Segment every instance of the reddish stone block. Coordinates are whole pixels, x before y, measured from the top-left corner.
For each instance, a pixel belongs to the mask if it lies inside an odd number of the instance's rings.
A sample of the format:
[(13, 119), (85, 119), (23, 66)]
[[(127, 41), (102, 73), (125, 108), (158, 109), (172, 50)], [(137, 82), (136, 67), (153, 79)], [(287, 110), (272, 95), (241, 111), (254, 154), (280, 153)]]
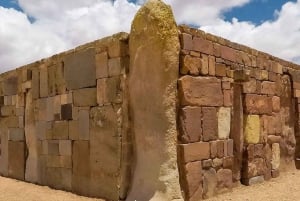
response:
[(202, 109), (203, 117), (202, 121), (203, 125), (202, 124), (203, 132), (203, 141), (207, 141), (216, 140), (218, 135), (218, 125), (217, 112), (215, 107), (203, 107)]
[(231, 88), (231, 83), (228, 81), (222, 81), (222, 89), (230, 90)]
[(264, 94), (270, 95), (274, 95), (276, 90), (276, 86), (274, 82), (264, 81), (263, 83), (262, 81), (261, 89), (261, 93)]
[(293, 82), (293, 89), (297, 89), (300, 90), (300, 83), (298, 82)]
[(220, 45), (216, 43), (214, 43), (213, 46), (213, 55), (216, 57), (220, 57), (221, 55), (221, 45)]
[(213, 48), (213, 44), (212, 42), (198, 37), (194, 37), (193, 40), (193, 50), (198, 51), (202, 53), (203, 53), (207, 54), (212, 55), (214, 51)]
[(199, 161), (205, 159), (209, 159), (210, 157), (210, 146), (208, 142), (195, 142), (197, 143), (183, 144), (179, 145), (178, 149), (180, 157), (182, 160), (182, 161), (186, 163), (194, 161)]
[(234, 144), (232, 139), (228, 139), (230, 140), (227, 140), (227, 156), (233, 156), (233, 148)]
[(183, 143), (194, 142), (200, 141), (202, 136), (202, 120), (201, 122), (202, 117), (201, 108), (199, 107), (185, 107), (180, 110), (179, 124), (180, 132), (180, 139)]
[(180, 38), (181, 48), (187, 50), (192, 50), (193, 48), (193, 46), (192, 35), (184, 33), (182, 33), (181, 35), (180, 33)]
[(217, 63), (216, 66), (215, 75), (217, 76), (221, 76), (225, 77), (226, 75), (226, 65), (224, 64)]
[(251, 79), (247, 82), (244, 82), (243, 85), (243, 93), (256, 93), (257, 89), (257, 83), (255, 79)]
[(224, 157), (224, 141), (222, 140), (218, 140), (217, 143), (217, 157), (220, 158)]
[(193, 57), (189, 55), (184, 55), (186, 56), (182, 56), (181, 61), (182, 59), (181, 64), (180, 73), (183, 74), (188, 74), (188, 73), (192, 75), (197, 75), (199, 74), (199, 70), (201, 66), (201, 59), (196, 57)]
[(224, 106), (229, 107), (231, 107), (233, 103), (232, 95), (232, 91), (230, 90), (223, 90), (224, 102)]
[(273, 112), (280, 112), (280, 97), (277, 96), (273, 96), (272, 99), (272, 104)]
[(216, 67), (215, 64), (215, 57), (213, 56), (209, 56), (209, 73), (208, 71), (209, 75), (215, 76)]
[(263, 158), (264, 156), (264, 148), (263, 144), (255, 144), (254, 147), (254, 157), (258, 157)]
[(233, 49), (229, 47), (225, 46), (221, 46), (220, 48), (221, 52), (221, 57), (227, 60), (234, 62), (236, 61), (236, 51)]
[(245, 111), (250, 114), (272, 114), (272, 98), (270, 97), (258, 95), (252, 94), (246, 94), (245, 97)]
[(227, 191), (232, 189), (232, 183), (233, 185), (232, 178), (232, 171), (229, 169), (220, 169), (219, 171), (218, 169), (217, 176), (217, 186), (218, 192), (222, 192)]
[(182, 106), (190, 105), (203, 106), (222, 106), (223, 104), (223, 96), (221, 88), (221, 82), (219, 79), (211, 77), (200, 77), (184, 76), (179, 79), (179, 94)]
[(233, 157), (225, 157), (223, 160), (223, 168), (230, 169), (232, 169), (233, 165)]
[(184, 177), (183, 181), (184, 185), (183, 186), (185, 189), (185, 191), (184, 191), (188, 200), (201, 200), (202, 198), (202, 170), (201, 161), (196, 161), (198, 162), (192, 162), (185, 165), (184, 170)]
[(210, 144), (210, 157), (213, 158), (217, 157), (217, 141), (211, 141)]
[(246, 153), (246, 157), (248, 161), (252, 161), (254, 158), (254, 144), (250, 144), (247, 146)]
[(275, 178), (276, 178), (280, 176), (280, 172), (277, 168), (277, 170), (272, 170), (271, 173), (272, 177)]

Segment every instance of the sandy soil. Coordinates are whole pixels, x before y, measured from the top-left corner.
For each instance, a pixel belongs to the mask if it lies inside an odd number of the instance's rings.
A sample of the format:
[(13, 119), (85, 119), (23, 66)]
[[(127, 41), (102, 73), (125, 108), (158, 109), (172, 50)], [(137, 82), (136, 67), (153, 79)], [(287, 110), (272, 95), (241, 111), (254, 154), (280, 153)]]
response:
[[(242, 186), (234, 188), (232, 192), (220, 195), (205, 201), (300, 201), (300, 170), (292, 170), (288, 172), (282, 173), (280, 177), (264, 183), (248, 187)], [(104, 200), (88, 198), (80, 196), (70, 193), (58, 190), (54, 190), (44, 186), (40, 186), (19, 181), (11, 179), (0, 177), (0, 201), (102, 201)]]

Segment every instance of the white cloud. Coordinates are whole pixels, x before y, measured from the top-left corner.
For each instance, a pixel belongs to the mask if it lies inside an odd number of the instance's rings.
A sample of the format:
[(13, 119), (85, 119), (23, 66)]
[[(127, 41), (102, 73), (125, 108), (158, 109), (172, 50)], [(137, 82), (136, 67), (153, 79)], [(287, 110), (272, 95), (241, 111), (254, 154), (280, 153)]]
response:
[[(135, 14), (140, 6), (129, 2), (126, 0), (72, 0), (19, 0), (18, 2), (24, 13), (11, 9), (0, 7), (0, 72), (40, 59), (90, 41), (121, 31), (129, 31), (131, 22)], [(252, 0), (227, 0), (225, 4), (223, 0), (216, 0), (212, 1), (206, 0), (165, 0), (166, 3), (171, 4), (176, 19), (179, 24), (183, 23), (195, 25), (208, 32), (216, 34), (237, 42), (262, 50), (280, 57), (300, 63), (300, 46), (296, 46), (300, 43), (300, 0), (295, 3), (290, 2), (284, 5), (282, 9), (274, 12), (275, 20), (265, 22), (257, 26), (249, 22), (244, 22), (234, 19), (230, 22), (224, 20), (223, 13), (235, 7), (240, 7), (250, 2)], [(32, 24), (28, 19), (28, 15), (36, 20)], [(143, 4), (146, 0), (138, 0), (139, 4)]]

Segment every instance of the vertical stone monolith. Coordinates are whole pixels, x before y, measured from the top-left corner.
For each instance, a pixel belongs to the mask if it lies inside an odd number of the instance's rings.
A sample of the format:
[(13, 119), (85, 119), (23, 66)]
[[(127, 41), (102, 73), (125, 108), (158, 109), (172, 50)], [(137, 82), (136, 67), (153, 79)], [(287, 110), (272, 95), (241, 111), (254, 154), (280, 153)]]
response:
[(149, 0), (137, 13), (132, 23), (129, 45), (130, 53), (129, 84), (129, 102), (131, 125), (131, 129), (134, 141), (135, 165), (133, 172), (132, 185), (126, 200), (148, 201), (151, 200), (169, 201), (182, 199), (180, 188), (176, 149), (177, 141), (176, 118), (176, 83), (178, 78), (179, 60), (179, 39), (177, 27), (170, 7), (158, 0)]

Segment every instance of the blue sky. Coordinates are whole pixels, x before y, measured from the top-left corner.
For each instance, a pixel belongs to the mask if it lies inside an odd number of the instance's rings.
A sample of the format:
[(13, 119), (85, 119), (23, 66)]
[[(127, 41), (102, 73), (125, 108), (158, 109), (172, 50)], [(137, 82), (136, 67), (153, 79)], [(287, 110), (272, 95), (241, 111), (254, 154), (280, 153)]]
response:
[[(52, 55), (91, 41), (122, 31), (129, 32), (133, 17), (145, 0), (0, 0), (0, 73), (14, 68)], [(178, 24), (188, 24), (205, 31), (274, 55), (300, 64), (300, 47), (294, 44), (300, 44), (300, 0), (176, 0), (162, 0), (172, 6), (175, 18)]]

